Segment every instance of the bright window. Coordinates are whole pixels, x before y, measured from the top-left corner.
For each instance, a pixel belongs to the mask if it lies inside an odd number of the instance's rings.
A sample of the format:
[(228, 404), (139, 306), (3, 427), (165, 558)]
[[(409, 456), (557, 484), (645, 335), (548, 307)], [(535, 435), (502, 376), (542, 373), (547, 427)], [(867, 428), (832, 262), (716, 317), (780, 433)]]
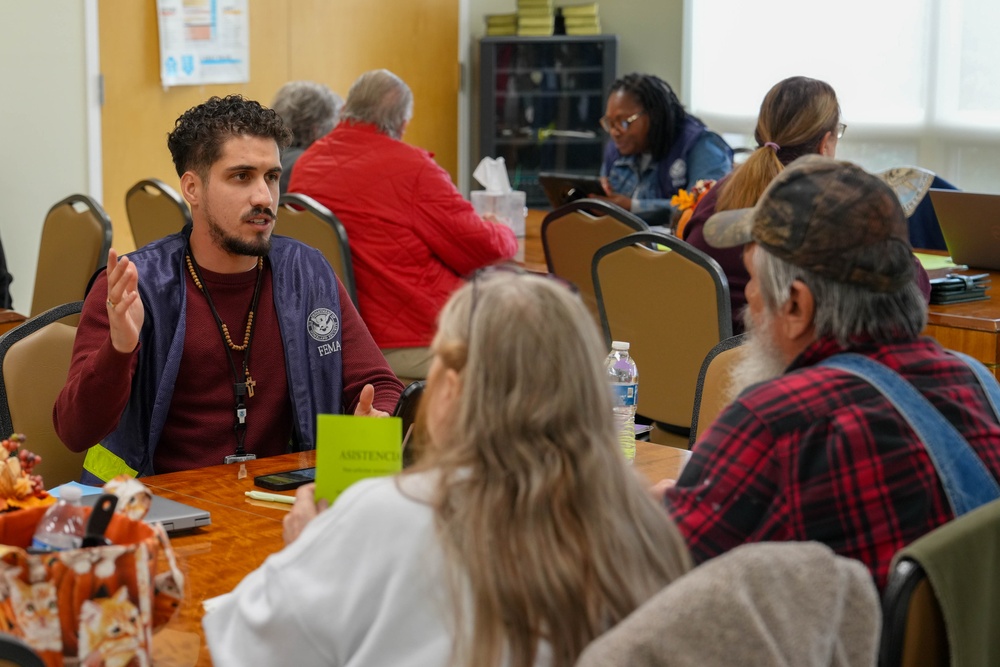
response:
[(995, 0), (843, 0), (837, 3), (806, 3), (799, 0), (685, 0), (686, 40), (684, 97), (690, 110), (737, 145), (753, 146), (753, 130), (761, 101), (771, 85), (788, 76), (803, 75), (825, 80), (836, 90), (848, 131), (838, 146), (838, 157), (856, 161), (872, 171), (911, 163), (933, 170), (962, 189), (1000, 194), (1000, 39), (995, 28), (1000, 24), (1000, 3)]

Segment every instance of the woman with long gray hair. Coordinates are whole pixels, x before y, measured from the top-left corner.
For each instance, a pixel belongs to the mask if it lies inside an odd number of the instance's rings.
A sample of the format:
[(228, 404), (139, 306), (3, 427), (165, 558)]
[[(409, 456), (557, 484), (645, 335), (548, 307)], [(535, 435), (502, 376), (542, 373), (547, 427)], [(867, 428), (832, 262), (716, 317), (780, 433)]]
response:
[(613, 428), (611, 394), (602, 367), (604, 347), (586, 308), (570, 289), (546, 277), (486, 270), (457, 290), (441, 313), (420, 419), (425, 438), (417, 464), (396, 477), (365, 480), (352, 486), (327, 510), (315, 503), (312, 487), (302, 487), (284, 526), (287, 546), (246, 579), (204, 622), (215, 664), (273, 664), (293, 654), (297, 665), (365, 665), (572, 666), (589, 641), (619, 622), (657, 591), (689, 569), (689, 555), (677, 531), (621, 455)]

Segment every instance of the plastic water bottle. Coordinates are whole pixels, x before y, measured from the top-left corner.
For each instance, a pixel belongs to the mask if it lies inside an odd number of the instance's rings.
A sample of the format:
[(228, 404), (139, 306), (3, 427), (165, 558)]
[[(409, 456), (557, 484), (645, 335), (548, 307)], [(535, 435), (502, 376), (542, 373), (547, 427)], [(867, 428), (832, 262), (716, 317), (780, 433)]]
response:
[(37, 527), (31, 544), (34, 549), (49, 551), (57, 551), (80, 548), (86, 529), (86, 520), (84, 509), (80, 504), (82, 493), (80, 488), (68, 486), (61, 489), (59, 500), (47, 510)]
[(637, 401), (638, 375), (636, 364), (629, 354), (630, 343), (621, 341), (613, 341), (612, 350), (606, 360), (606, 368), (613, 387), (615, 424), (619, 435), (619, 442), (624, 456), (629, 462), (633, 462), (635, 457), (635, 417)]

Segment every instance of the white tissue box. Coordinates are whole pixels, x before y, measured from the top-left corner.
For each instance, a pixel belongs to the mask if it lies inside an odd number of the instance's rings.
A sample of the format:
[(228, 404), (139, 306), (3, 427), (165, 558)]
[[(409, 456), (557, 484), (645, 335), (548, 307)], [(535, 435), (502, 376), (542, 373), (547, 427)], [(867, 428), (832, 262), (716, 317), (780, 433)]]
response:
[(494, 194), (483, 190), (471, 191), (471, 202), (478, 215), (493, 214), (504, 224), (511, 228), (517, 237), (525, 237), (526, 202), (526, 195), (524, 191), (513, 191), (502, 194)]

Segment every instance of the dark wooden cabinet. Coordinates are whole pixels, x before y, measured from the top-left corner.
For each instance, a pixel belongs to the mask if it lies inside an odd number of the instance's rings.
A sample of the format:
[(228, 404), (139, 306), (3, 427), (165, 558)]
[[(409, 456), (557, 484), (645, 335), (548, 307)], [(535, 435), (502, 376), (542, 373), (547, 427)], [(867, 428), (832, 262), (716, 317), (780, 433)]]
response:
[(536, 177), (541, 170), (588, 175), (598, 175), (607, 136), (598, 125), (605, 108), (605, 97), (616, 76), (617, 37), (612, 35), (597, 36), (513, 37), (485, 37), (480, 42), (480, 159), (487, 156), (505, 158), (512, 188), (526, 191), (528, 207), (548, 207), (548, 202)]

